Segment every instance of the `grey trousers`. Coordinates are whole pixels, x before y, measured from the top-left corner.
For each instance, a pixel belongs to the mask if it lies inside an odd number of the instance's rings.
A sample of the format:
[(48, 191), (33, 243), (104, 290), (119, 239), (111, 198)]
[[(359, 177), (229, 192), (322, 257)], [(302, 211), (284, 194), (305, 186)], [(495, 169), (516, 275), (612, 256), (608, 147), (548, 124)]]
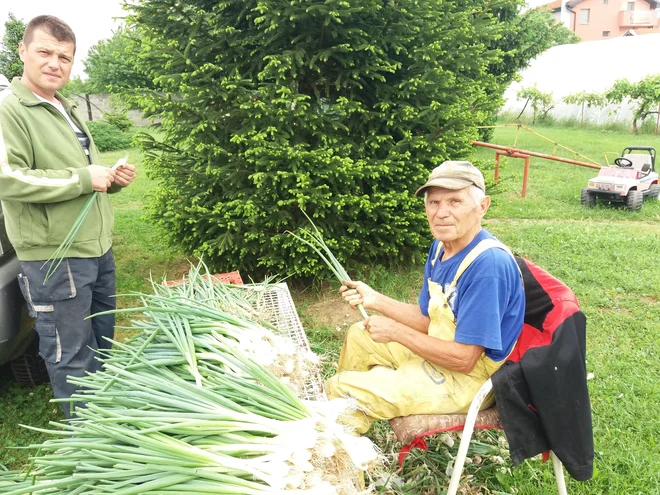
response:
[[(45, 361), (49, 374), (55, 398), (69, 398), (79, 387), (67, 382), (67, 376), (81, 377), (99, 370), (102, 364), (97, 360), (97, 350), (109, 349), (112, 345), (105, 338), (114, 338), (115, 314), (86, 319), (89, 315), (115, 309), (115, 264), (111, 249), (99, 258), (65, 258), (52, 277), (44, 284), (47, 265), (42, 269), (43, 261), (21, 261), (22, 272), (19, 276), (19, 282), (31, 312), (35, 318), (35, 328), (39, 336), (39, 353)], [(73, 412), (71, 403), (61, 402), (66, 418), (71, 417)], [(76, 407), (84, 405), (76, 402)]]

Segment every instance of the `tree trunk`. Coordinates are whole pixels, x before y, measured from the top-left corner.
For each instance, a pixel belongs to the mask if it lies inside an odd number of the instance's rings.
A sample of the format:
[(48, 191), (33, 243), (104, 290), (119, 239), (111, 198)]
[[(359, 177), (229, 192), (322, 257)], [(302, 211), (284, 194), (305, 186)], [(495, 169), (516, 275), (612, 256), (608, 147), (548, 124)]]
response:
[(546, 119), (548, 113), (554, 108), (554, 106), (550, 106), (549, 108), (542, 110), (541, 119), (541, 120), (545, 120), (545, 117)]
[(525, 103), (524, 107), (523, 108), (516, 119), (517, 120), (519, 119), (524, 112), (530, 100), (529, 98), (528, 98)]
[(583, 127), (584, 108), (584, 103), (583, 101), (581, 108), (581, 114), (580, 123), (580, 127)]
[(87, 109), (88, 116), (88, 120), (91, 121), (93, 120), (93, 117), (91, 105), (89, 94), (85, 94), (85, 98)]

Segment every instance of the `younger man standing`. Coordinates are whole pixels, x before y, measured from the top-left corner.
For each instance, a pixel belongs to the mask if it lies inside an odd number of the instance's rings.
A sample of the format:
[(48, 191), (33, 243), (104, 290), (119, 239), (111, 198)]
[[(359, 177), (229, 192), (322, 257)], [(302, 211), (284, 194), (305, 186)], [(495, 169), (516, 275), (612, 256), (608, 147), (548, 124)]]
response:
[[(114, 217), (107, 193), (113, 193), (130, 184), (135, 177), (135, 166), (128, 164), (113, 169), (100, 164), (100, 156), (87, 127), (78, 114), (74, 105), (58, 92), (69, 80), (76, 48), (76, 37), (67, 24), (54, 16), (38, 16), (28, 23), (18, 52), (25, 68), (22, 77), (14, 79), (9, 87), (0, 93), (0, 141), (0, 193), (8, 236), (17, 253), (22, 271), (19, 279), (26, 299), (35, 316), (35, 327), (40, 339), (40, 353), (47, 365), (55, 398), (68, 398), (75, 392), (76, 386), (67, 383), (67, 376), (83, 376), (100, 368), (95, 351), (111, 347), (104, 337), (112, 338), (114, 334), (114, 315), (87, 319), (88, 315), (115, 308), (115, 266), (111, 248)], [(44, 282), (47, 267), (41, 268), (64, 240), (89, 197), (95, 190), (99, 193), (66, 258), (48, 281)], [(72, 412), (68, 403), (63, 403), (64, 415), (69, 418)]]

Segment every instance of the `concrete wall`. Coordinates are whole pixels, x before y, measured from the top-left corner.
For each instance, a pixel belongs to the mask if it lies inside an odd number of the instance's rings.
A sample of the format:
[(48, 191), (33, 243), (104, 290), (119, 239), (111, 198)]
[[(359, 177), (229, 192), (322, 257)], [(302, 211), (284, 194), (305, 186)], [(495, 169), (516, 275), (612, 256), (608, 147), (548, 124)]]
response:
[[(103, 118), (103, 113), (111, 110), (111, 94), (104, 94), (100, 95), (88, 95), (89, 101), (89, 106), (84, 96), (71, 96), (71, 99), (75, 101), (78, 105), (78, 110), (85, 120), (99, 120)], [(134, 110), (129, 110), (128, 115), (134, 122), (136, 126), (146, 126), (151, 124), (152, 122), (142, 118), (141, 112)]]
[[(555, 107), (549, 114), (559, 118), (579, 116), (580, 110), (578, 106), (564, 104), (561, 99), (569, 94), (582, 91), (602, 93), (611, 87), (617, 79), (627, 78), (631, 82), (636, 82), (648, 75), (660, 73), (660, 33), (641, 36), (623, 37), (553, 47), (539, 55), (521, 74), (521, 80), (511, 84), (504, 96), (506, 100), (503, 110), (519, 113), (526, 102), (517, 99), (516, 94), (521, 88), (536, 85), (538, 89), (544, 92), (552, 92)], [(629, 104), (624, 104), (600, 109), (585, 109), (585, 119), (602, 124), (609, 121), (632, 122), (632, 112)]]

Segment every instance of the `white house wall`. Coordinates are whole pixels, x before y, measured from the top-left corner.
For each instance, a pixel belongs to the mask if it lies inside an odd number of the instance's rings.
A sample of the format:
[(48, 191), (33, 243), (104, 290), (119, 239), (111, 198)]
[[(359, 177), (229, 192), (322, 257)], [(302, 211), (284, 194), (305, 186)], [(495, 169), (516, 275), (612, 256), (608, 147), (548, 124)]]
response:
[[(525, 104), (525, 100), (518, 100), (516, 96), (521, 87), (530, 87), (536, 84), (537, 88), (544, 92), (552, 92), (555, 108), (549, 113), (557, 118), (572, 117), (579, 117), (580, 111), (578, 105), (567, 105), (563, 103), (563, 97), (580, 91), (595, 92), (603, 92), (611, 87), (617, 79), (627, 78), (631, 82), (636, 82), (651, 74), (660, 74), (660, 33), (584, 42), (576, 44), (556, 46), (539, 55), (521, 74), (521, 81), (512, 83), (505, 93), (506, 102), (503, 110), (519, 113)], [(585, 119), (600, 123), (611, 121), (628, 121), (633, 117), (628, 104), (617, 106), (611, 106), (601, 109), (585, 109)], [(531, 115), (531, 107), (525, 111)]]

